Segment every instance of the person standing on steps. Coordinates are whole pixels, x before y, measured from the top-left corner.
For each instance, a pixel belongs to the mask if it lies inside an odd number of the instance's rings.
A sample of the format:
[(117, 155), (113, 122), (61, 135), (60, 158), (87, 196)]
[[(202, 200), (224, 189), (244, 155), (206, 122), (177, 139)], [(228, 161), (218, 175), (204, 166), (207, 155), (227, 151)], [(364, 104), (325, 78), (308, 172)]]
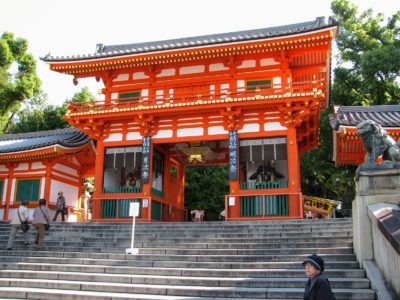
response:
[(11, 224), (11, 229), (7, 245), (7, 250), (12, 250), (12, 249), (17, 232), (20, 230), (23, 232), (24, 238), (24, 242), (25, 246), (29, 245), (29, 241), (28, 230), (24, 231), (21, 227), (21, 222), (26, 222), (29, 218), (29, 214), (27, 206), (28, 206), (28, 202), (22, 202), (20, 206), (15, 212), (12, 219)]
[(304, 300), (334, 300), (336, 299), (331, 289), (330, 283), (323, 273), (324, 269), (324, 259), (316, 254), (311, 254), (313, 255), (307, 257), (303, 262), (303, 266), (305, 266), (305, 270), (306, 274), (309, 278), (305, 285)]
[(51, 216), (50, 215), (50, 211), (46, 206), (46, 200), (44, 199), (40, 199), (39, 202), (39, 206), (35, 208), (33, 215), (33, 219), (32, 223), (35, 227), (37, 231), (36, 240), (37, 250), (44, 250), (44, 248), (45, 225), (50, 223)]
[(53, 221), (56, 221), (57, 218), (60, 213), (61, 213), (62, 217), (62, 221), (65, 222), (66, 207), (65, 204), (65, 198), (62, 191), (61, 190), (58, 194), (58, 196), (56, 204), (56, 211), (55, 215), (53, 219)]

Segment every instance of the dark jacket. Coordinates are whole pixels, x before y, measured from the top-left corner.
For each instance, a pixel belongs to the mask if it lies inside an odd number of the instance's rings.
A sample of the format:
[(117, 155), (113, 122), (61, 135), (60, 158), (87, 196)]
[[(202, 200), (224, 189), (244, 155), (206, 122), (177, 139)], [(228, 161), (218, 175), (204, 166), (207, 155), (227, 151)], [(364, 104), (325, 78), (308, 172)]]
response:
[(59, 211), (63, 211), (65, 207), (65, 198), (62, 196), (57, 198), (56, 206), (56, 210)]
[(331, 289), (330, 284), (327, 278), (326, 279), (322, 273), (320, 273), (320, 274), (313, 278), (308, 280), (305, 287), (304, 298), (304, 300), (334, 300), (336, 299)]

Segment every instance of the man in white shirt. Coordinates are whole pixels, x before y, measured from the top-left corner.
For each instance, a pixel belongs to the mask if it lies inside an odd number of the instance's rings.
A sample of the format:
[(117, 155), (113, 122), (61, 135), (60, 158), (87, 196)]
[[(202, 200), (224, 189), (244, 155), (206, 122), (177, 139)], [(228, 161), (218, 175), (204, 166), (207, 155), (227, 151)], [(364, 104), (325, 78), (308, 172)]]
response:
[(28, 220), (29, 216), (29, 212), (27, 207), (28, 203), (26, 202), (22, 202), (19, 208), (14, 212), (13, 217), (11, 223), (11, 229), (7, 246), (7, 250), (11, 250), (13, 246), (16, 235), (19, 229), (23, 232), (24, 238), (24, 242), (26, 246), (29, 245), (29, 240), (28, 231), (23, 231), (21, 228), (21, 222), (24, 222)]

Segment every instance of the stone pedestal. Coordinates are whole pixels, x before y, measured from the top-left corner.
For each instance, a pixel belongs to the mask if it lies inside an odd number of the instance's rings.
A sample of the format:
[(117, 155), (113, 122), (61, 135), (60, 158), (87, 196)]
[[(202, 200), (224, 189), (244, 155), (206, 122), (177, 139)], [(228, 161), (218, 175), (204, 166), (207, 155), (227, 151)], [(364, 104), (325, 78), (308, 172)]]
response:
[(372, 236), (371, 222), (368, 214), (368, 210), (366, 206), (379, 203), (398, 204), (400, 203), (400, 169), (388, 169), (386, 170), (376, 170), (360, 171), (356, 177), (356, 197), (352, 204), (353, 224), (353, 234), (354, 250), (361, 267), (363, 260), (374, 260), (374, 255)]

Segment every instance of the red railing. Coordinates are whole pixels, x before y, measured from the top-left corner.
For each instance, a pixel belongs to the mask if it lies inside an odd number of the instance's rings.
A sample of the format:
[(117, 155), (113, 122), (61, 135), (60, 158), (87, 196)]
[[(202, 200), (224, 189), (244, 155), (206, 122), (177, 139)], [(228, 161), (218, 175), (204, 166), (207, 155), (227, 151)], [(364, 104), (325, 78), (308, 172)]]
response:
[(319, 81), (307, 81), (284, 85), (280, 84), (279, 85), (263, 86), (258, 87), (254, 90), (248, 90), (244, 87), (240, 87), (233, 91), (229, 90), (229, 84), (227, 81), (221, 82), (206, 83), (195, 85), (180, 87), (181, 86), (160, 88), (156, 90), (164, 92), (159, 95), (155, 95), (151, 97), (147, 95), (142, 95), (138, 97), (128, 98), (114, 99), (107, 101), (103, 100), (88, 102), (77, 102), (69, 104), (69, 113), (75, 113), (94, 112), (117, 109), (132, 108), (143, 106), (166, 105), (172, 105), (190, 102), (216, 100), (228, 98), (240, 98), (247, 97), (283, 95), (290, 93), (305, 93), (324, 89), (324, 80)]

